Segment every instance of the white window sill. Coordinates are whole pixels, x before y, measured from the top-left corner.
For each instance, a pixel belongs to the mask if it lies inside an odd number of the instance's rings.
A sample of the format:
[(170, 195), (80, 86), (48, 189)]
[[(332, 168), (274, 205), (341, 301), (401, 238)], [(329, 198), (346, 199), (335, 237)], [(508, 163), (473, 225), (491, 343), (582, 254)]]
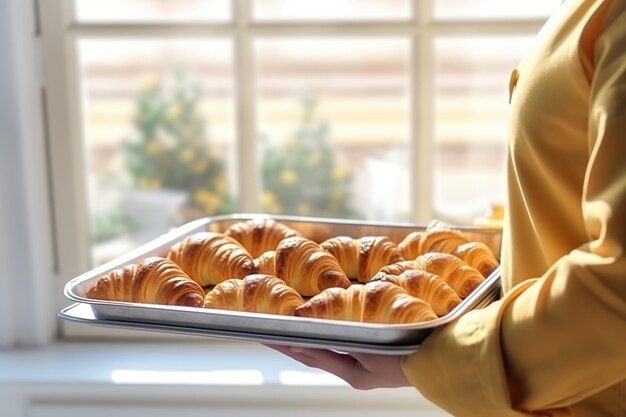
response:
[(411, 388), (357, 391), (332, 375), (302, 365), (272, 350), (255, 343), (166, 341), (162, 342), (58, 342), (42, 348), (25, 348), (0, 351), (0, 403), (8, 404), (7, 417), (28, 415), (38, 417), (91, 415), (124, 415), (132, 410), (140, 415), (208, 415), (212, 412), (224, 411), (213, 415), (249, 415), (259, 416), (259, 410), (275, 416), (296, 411), (302, 416), (309, 415), (336, 415), (341, 410), (342, 416), (357, 415), (361, 416), (391, 414), (396, 415), (445, 416)]

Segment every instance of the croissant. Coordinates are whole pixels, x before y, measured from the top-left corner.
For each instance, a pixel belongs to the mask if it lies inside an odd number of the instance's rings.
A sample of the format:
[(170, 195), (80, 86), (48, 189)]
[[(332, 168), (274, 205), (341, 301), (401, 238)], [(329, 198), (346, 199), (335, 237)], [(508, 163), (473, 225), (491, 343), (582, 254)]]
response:
[(398, 243), (398, 247), (405, 259), (415, 259), (419, 254), (419, 245), (421, 237), (424, 231), (413, 231), (407, 235)]
[(416, 264), (415, 264), (414, 260), (406, 260), (384, 266), (374, 275), (373, 280), (378, 280), (382, 277), (388, 275), (399, 275), (408, 270), (413, 270), (417, 268)]
[(241, 279), (229, 279), (218, 284), (210, 291), (206, 295), (204, 299), (204, 307), (249, 312), (286, 315), (293, 315), (296, 308), (304, 302), (301, 296), (292, 288), (285, 284), (285, 282), (276, 277), (265, 274), (253, 274)]
[(373, 323), (396, 324), (417, 323), (432, 320), (438, 317), (427, 302), (410, 295), (402, 288), (389, 282), (378, 282), (374, 281), (366, 284), (355, 284), (346, 289), (340, 288), (330, 288), (311, 298), (295, 310), (295, 316), (351, 321)]
[(441, 277), (422, 270), (407, 270), (398, 275), (386, 275), (381, 277), (379, 281), (392, 283), (401, 287), (409, 294), (424, 300), (430, 305), (438, 316), (444, 316), (454, 309), (461, 301), (460, 297), (457, 294)]
[(487, 277), (500, 265), (490, 248), (485, 244), (481, 242), (468, 242), (459, 246), (452, 251), (451, 253), (479, 271), (485, 277)]
[(450, 253), (457, 247), (462, 244), (469, 242), (468, 238), (461, 232), (454, 229), (443, 227), (434, 227), (426, 230), (420, 238), (420, 242), (419, 246), (420, 254), (424, 254), (430, 252), (439, 252)]
[(87, 290), (86, 297), (95, 299), (157, 304), (202, 307), (205, 292), (202, 287), (185, 274), (175, 263), (165, 258), (157, 257), (149, 257), (136, 264), (130, 264), (110, 272), (106, 275), (99, 277), (93, 286)]
[(224, 231), (224, 235), (231, 237), (237, 241), (255, 258), (267, 251), (275, 249), (280, 241), (285, 238), (299, 235), (299, 232), (273, 219), (253, 219), (232, 224), (228, 229)]
[(374, 275), (384, 266), (397, 262), (405, 260), (397, 246), (387, 236), (368, 236), (357, 239), (345, 236), (329, 238), (320, 244), (322, 248), (330, 253), (338, 260), (339, 264), (349, 278), (356, 279), (360, 282), (365, 283), (371, 280)]
[(276, 276), (298, 291), (302, 296), (313, 296), (330, 287), (341, 287), (346, 288), (350, 286), (350, 281), (341, 268), (337, 260), (329, 253), (323, 250), (320, 245), (309, 239), (302, 237), (291, 237), (282, 240), (277, 247), (275, 255), (275, 264)]
[(469, 242), (468, 238), (460, 231), (439, 225), (427, 228), (425, 231), (409, 233), (398, 245), (403, 254), (406, 259), (414, 259), (418, 256), (430, 252), (439, 252), (450, 253), (460, 245)]
[(194, 280), (202, 286), (214, 285), (231, 278), (242, 278), (256, 272), (252, 256), (235, 240), (220, 233), (210, 232), (198, 232), (173, 245), (168, 254), (168, 258), (174, 262)]
[(484, 281), (484, 277), (480, 272), (452, 254), (446, 253), (431, 252), (419, 256), (414, 260), (416, 269), (420, 269), (439, 276), (449, 285), (455, 290), (461, 299), (466, 298), (478, 285)]
[(271, 250), (265, 252), (258, 257), (254, 259), (254, 263), (255, 267), (257, 273), (263, 274), (274, 275), (276, 274), (276, 265), (275, 267), (276, 252), (275, 250)]

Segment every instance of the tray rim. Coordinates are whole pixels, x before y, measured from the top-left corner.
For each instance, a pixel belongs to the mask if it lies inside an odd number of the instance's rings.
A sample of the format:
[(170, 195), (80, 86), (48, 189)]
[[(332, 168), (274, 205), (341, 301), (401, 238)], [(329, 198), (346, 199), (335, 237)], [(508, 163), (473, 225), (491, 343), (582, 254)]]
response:
[[(152, 313), (171, 312), (175, 315), (181, 316), (186, 313), (201, 317), (226, 317), (232, 320), (259, 320), (266, 319), (280, 327), (281, 322), (289, 324), (298, 323), (315, 327), (324, 327), (336, 331), (346, 330), (360, 332), (382, 332), (387, 334), (388, 342), (378, 341), (374, 343), (389, 345), (394, 343), (393, 334), (400, 332), (427, 332), (455, 320), (462, 315), (475, 308), (487, 298), (495, 298), (495, 293), (500, 287), (500, 267), (481, 283), (471, 296), (466, 299), (448, 314), (431, 321), (421, 323), (395, 324), (365, 323), (324, 319), (222, 310), (128, 302), (91, 299), (77, 294), (76, 289), (81, 283), (98, 277), (111, 270), (134, 261), (166, 245), (171, 245), (174, 239), (179, 239), (213, 223), (227, 221), (243, 221), (251, 219), (273, 219), (278, 221), (301, 222), (360, 227), (384, 227), (418, 229), (427, 226), (411, 223), (366, 221), (346, 219), (243, 213), (237, 213), (199, 218), (178, 227), (112, 260), (83, 273), (67, 282), (64, 288), (64, 296), (75, 303), (89, 304), (94, 310), (95, 317), (111, 320), (107, 315), (113, 309), (124, 309), (136, 313), (145, 312)], [(476, 227), (462, 227), (452, 226), (459, 230), (468, 230), (479, 233), (484, 232), (498, 234), (495, 230)], [(116, 316), (115, 320), (134, 323), (167, 324)], [(191, 326), (195, 329), (210, 329), (205, 322), (202, 326)], [(330, 337), (323, 340), (332, 341), (338, 339)]]
[(374, 353), (388, 355), (404, 355), (413, 353), (418, 350), (420, 344), (383, 344), (322, 339), (285, 335), (253, 334), (245, 332), (239, 332), (151, 323), (146, 323), (138, 321), (127, 321), (98, 319), (94, 314), (93, 318), (77, 315), (74, 311), (82, 307), (92, 308), (91, 304), (76, 302), (65, 307), (59, 311), (58, 316), (62, 319), (82, 324), (146, 331), (152, 331), (222, 339), (240, 341), (247, 341), (256, 343), (329, 349), (346, 352)]

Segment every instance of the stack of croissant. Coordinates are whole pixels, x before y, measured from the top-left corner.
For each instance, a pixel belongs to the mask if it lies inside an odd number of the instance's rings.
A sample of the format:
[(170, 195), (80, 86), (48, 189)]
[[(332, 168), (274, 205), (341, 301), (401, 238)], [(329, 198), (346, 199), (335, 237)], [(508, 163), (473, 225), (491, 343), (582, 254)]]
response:
[(366, 236), (362, 237), (336, 236), (320, 242), (313, 241), (291, 227), (272, 219), (254, 219), (237, 222), (221, 233), (209, 231), (195, 233), (174, 244), (164, 257), (153, 256), (113, 271), (97, 279), (86, 295), (95, 299), (219, 309), (348, 321), (393, 324), (426, 322), (448, 314), (498, 267), (498, 260), (486, 244), (469, 240), (462, 232), (439, 222), (432, 222), (426, 229), (409, 233), (398, 244), (385, 236)]

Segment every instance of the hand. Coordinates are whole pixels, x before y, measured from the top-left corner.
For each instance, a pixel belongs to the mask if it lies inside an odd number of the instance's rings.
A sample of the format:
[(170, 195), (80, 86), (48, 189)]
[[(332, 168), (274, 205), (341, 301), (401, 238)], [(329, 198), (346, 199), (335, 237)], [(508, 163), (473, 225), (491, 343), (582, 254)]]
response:
[(271, 345), (265, 345), (288, 356), (297, 361), (314, 368), (318, 368), (333, 374), (344, 380), (355, 389), (366, 390), (377, 388), (391, 388), (411, 386), (401, 367), (401, 357), (397, 356), (357, 353), (341, 353), (329, 350)]

